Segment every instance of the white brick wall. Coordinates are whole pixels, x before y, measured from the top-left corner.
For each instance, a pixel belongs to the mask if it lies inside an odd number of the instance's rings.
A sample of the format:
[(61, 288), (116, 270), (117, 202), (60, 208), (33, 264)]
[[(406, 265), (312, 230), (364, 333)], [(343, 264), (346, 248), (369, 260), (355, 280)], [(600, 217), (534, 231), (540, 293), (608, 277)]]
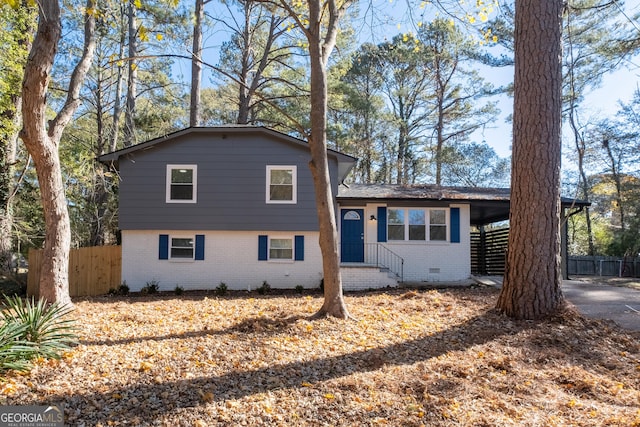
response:
[[(139, 231), (122, 231), (122, 278), (133, 291), (138, 291), (147, 283), (153, 280), (158, 281), (161, 290), (173, 290), (178, 285), (187, 290), (214, 289), (223, 281), (230, 290), (254, 290), (266, 280), (272, 288), (294, 288), (299, 285), (309, 288), (317, 288), (323, 276), (321, 256), (317, 232), (285, 233), (226, 231), (207, 231), (173, 232), (169, 230)], [(404, 281), (459, 281), (469, 278), (471, 273), (470, 252), (469, 204), (451, 205), (460, 208), (460, 243), (436, 242), (388, 242), (383, 244), (404, 259)], [(205, 261), (176, 261), (158, 259), (159, 234), (167, 234), (174, 237), (192, 237), (198, 234), (205, 234)], [(296, 235), (305, 235), (305, 252), (304, 261), (258, 261), (258, 235), (292, 238)], [(396, 286), (397, 282), (376, 268), (359, 268), (342, 268), (342, 280), (345, 291)], [(366, 221), (365, 240), (374, 243), (377, 234), (375, 221)], [(365, 217), (375, 214), (377, 205), (368, 205)]]
[[(450, 207), (460, 208), (460, 243), (436, 242), (389, 241), (382, 244), (404, 259), (404, 281), (427, 281), (431, 282), (456, 281), (468, 279), (471, 275), (470, 246), (470, 206), (466, 204), (451, 204)], [(377, 221), (368, 220), (371, 215), (377, 216), (377, 208), (386, 204), (367, 204), (365, 208), (365, 243), (377, 243)], [(340, 206), (345, 209), (348, 206)]]
[(433, 282), (456, 281), (468, 279), (471, 275), (470, 246), (470, 206), (465, 204), (455, 205), (450, 206), (460, 208), (460, 243), (438, 242), (390, 242), (384, 243), (387, 247), (404, 258), (404, 281), (424, 281)]
[(388, 248), (404, 258), (404, 281), (423, 281), (434, 282), (457, 281), (468, 279), (471, 275), (470, 246), (470, 206), (465, 204), (455, 205), (450, 207), (460, 207), (460, 243), (438, 242), (396, 242), (392, 241), (385, 243)]
[(398, 285), (397, 281), (385, 272), (376, 267), (343, 267), (341, 270), (341, 274), (343, 285), (343, 290), (348, 291), (355, 291), (389, 287), (397, 287)]
[[(254, 290), (266, 280), (272, 288), (295, 288), (298, 284), (308, 288), (318, 288), (322, 277), (322, 265), (317, 232), (276, 233), (264, 232), (187, 231), (173, 232), (169, 230), (133, 231), (122, 231), (122, 280), (126, 282), (132, 291), (138, 291), (148, 282), (154, 280), (159, 282), (160, 290), (173, 290), (178, 285), (187, 290), (214, 289), (223, 281), (230, 290)], [(298, 235), (305, 235), (305, 252), (304, 261), (279, 262), (275, 261), (258, 261), (258, 235), (268, 235), (272, 237), (291, 237)], [(174, 237), (192, 237), (198, 234), (205, 234), (205, 261), (159, 260), (159, 234), (167, 234)]]

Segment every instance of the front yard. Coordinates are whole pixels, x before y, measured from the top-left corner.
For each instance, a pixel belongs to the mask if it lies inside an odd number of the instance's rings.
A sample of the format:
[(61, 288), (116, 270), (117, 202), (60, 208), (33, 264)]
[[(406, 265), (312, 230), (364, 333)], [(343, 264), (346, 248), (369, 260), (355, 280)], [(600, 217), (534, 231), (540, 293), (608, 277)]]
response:
[(492, 311), (498, 292), (494, 289), (423, 291), (398, 290), (347, 295), (346, 301), (357, 321), (307, 320), (321, 305), (320, 295), (240, 295), (224, 297), (200, 295), (92, 298), (77, 301), (75, 316), (80, 326), (80, 344), (58, 361), (41, 361), (28, 375), (8, 374), (0, 384), (1, 404), (43, 404), (64, 402), (67, 425), (158, 425), (181, 426), (238, 425), (310, 425), (547, 426), (640, 425), (640, 334), (628, 333), (607, 322), (587, 320), (570, 311), (559, 318), (545, 322), (513, 321)]

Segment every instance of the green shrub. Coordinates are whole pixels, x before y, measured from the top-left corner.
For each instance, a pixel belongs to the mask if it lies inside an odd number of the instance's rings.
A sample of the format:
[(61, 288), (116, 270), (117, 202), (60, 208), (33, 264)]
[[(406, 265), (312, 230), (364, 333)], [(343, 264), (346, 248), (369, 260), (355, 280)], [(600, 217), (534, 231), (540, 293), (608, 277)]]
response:
[(224, 295), (226, 294), (228, 290), (227, 286), (224, 282), (220, 282), (220, 283), (216, 288), (216, 293), (219, 295)]
[(159, 290), (159, 282), (155, 280), (154, 280), (147, 282), (144, 287), (141, 288), (140, 292), (143, 294), (156, 294)]
[(257, 288), (258, 293), (262, 295), (269, 293), (271, 290), (271, 288), (265, 279), (260, 287)]
[(8, 370), (27, 371), (30, 366), (29, 361), (35, 357), (35, 350), (32, 344), (23, 340), (26, 329), (25, 325), (20, 324), (16, 322), (10, 322), (4, 321), (0, 328), (0, 372)]
[(125, 281), (117, 288), (110, 288), (108, 292), (109, 295), (128, 295), (129, 291), (130, 291), (129, 287), (126, 283), (126, 281)]
[(305, 289), (303, 285), (297, 285), (295, 288), (295, 289), (298, 293), (302, 294), (304, 290)]
[(128, 295), (130, 290), (129, 286), (125, 283), (127, 282), (125, 280), (119, 287), (117, 291), (119, 295)]
[(36, 303), (34, 299), (25, 299), (5, 296), (5, 309), (2, 314), (3, 325), (0, 330), (0, 369), (15, 369), (24, 370), (28, 369), (28, 362), (35, 357), (39, 357), (59, 359), (61, 352), (67, 349), (77, 341), (76, 328), (72, 319), (64, 319), (72, 311), (70, 307), (56, 303), (50, 304), (41, 299)]
[(180, 285), (176, 285), (175, 290), (174, 288), (174, 293), (177, 295), (182, 295), (184, 292), (184, 288), (181, 286)]

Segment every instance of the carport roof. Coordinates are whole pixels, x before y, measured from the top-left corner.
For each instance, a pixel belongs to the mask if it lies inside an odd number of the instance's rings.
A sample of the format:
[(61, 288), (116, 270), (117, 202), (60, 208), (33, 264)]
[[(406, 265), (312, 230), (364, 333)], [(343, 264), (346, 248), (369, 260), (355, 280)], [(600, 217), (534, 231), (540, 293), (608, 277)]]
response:
[[(465, 202), (471, 205), (471, 225), (482, 225), (509, 219), (510, 188), (449, 187), (433, 185), (365, 184), (349, 184), (347, 185), (340, 185), (337, 197), (338, 201), (378, 202), (385, 201), (430, 201)], [(562, 208), (580, 208), (590, 205), (588, 202), (562, 197)]]

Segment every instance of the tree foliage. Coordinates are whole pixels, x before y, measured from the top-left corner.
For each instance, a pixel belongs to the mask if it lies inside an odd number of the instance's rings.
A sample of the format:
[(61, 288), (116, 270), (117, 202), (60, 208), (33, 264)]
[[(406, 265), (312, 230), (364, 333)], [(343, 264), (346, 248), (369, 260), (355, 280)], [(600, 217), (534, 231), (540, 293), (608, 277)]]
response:
[(24, 3), (14, 9), (3, 3), (0, 7), (3, 18), (0, 22), (0, 45), (4, 47), (4, 51), (0, 61), (0, 272), (10, 271), (12, 256), (15, 246), (15, 229), (14, 206), (21, 179), (21, 169), (16, 167), (27, 162), (27, 157), (19, 156), (18, 141), (18, 133), (20, 129), (22, 99), (20, 90), (24, 67), (30, 47), (32, 36), (31, 32), (36, 20), (36, 9)]

